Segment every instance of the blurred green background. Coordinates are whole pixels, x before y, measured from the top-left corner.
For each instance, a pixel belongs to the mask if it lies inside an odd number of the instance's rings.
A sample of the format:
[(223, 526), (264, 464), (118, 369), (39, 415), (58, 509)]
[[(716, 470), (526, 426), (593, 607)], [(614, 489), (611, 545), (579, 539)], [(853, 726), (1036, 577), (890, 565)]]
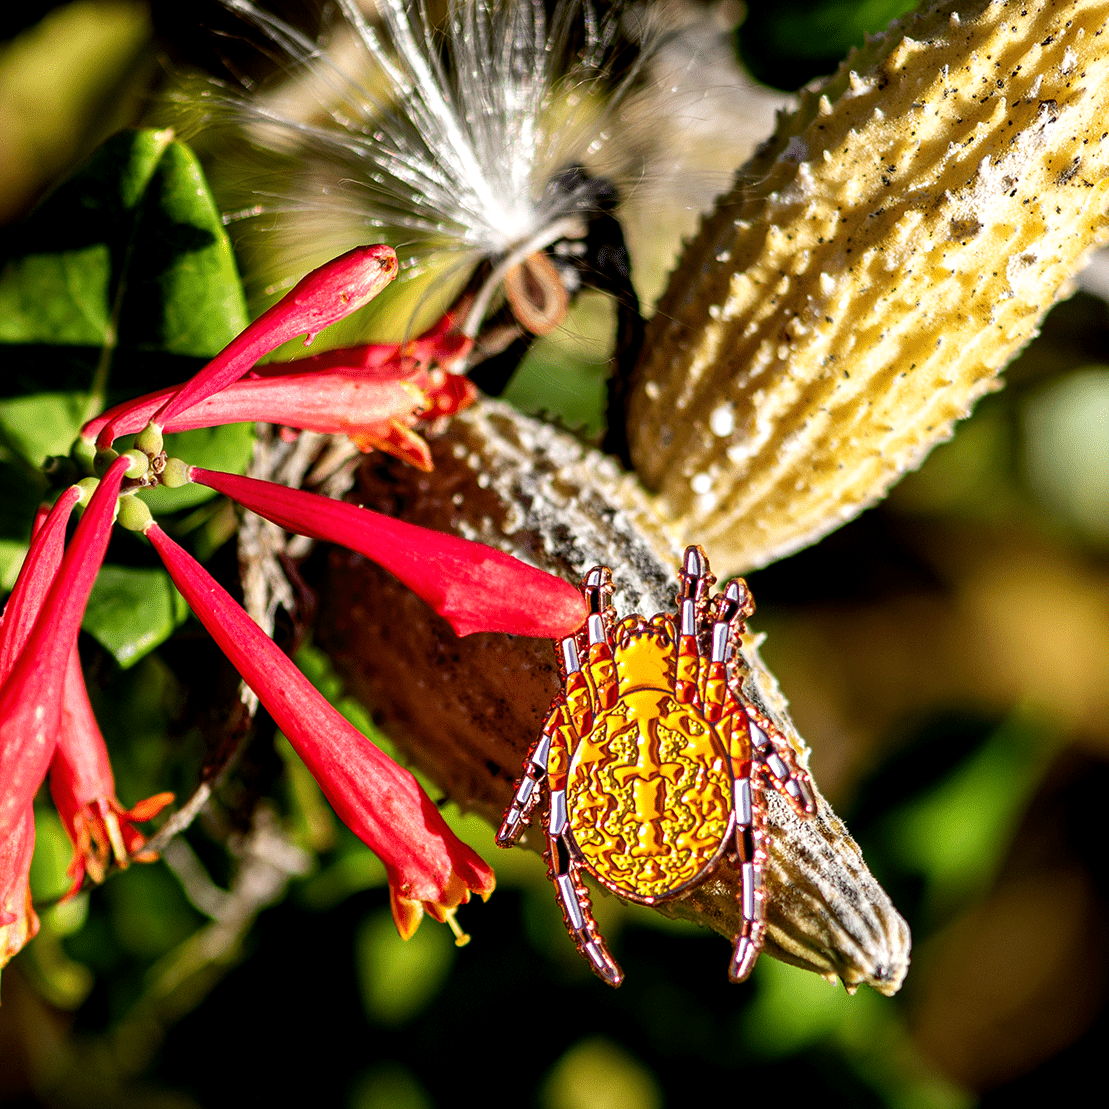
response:
[[(456, 829), (498, 868), (495, 896), (458, 914), (473, 942), (457, 949), (448, 930), (427, 920), (407, 945), (395, 936), (381, 865), (334, 818), (315, 784), (280, 736), (259, 730), (208, 811), (157, 865), (136, 866), (62, 905), (69, 845), (44, 799), (33, 875), (43, 932), (4, 972), (0, 1024), (0, 1104), (15, 1106), (209, 1107), (301, 1101), (362, 1109), (446, 1106), (470, 1089), (485, 1101), (573, 1109), (651, 1109), (719, 1098), (919, 1109), (998, 1105), (1099, 1087), (1107, 1023), (1109, 888), (1102, 823), (1109, 748), (1109, 313), (1103, 300), (1082, 292), (1057, 307), (995, 393), (881, 505), (809, 550), (750, 576), (765, 653), (813, 750), (813, 772), (914, 931), (914, 964), (900, 996), (855, 995), (767, 958), (743, 988), (727, 984), (724, 940), (599, 897), (596, 914), (628, 976), (617, 992), (593, 978), (567, 938), (540, 860), (527, 852), (496, 852), (489, 827), (453, 813)], [(82, 655), (125, 805), (168, 787), (187, 797), (214, 751), (235, 740), (236, 678), (167, 589), (141, 543), (120, 536), (82, 639)], [(7, 254), (36, 224), (16, 224), (34, 202), (119, 127), (135, 123), (159, 70), (149, 9), (137, 0), (82, 0), (68, 5), (24, 5), (0, 47), (0, 200)], [(28, 310), (21, 332), (6, 314), (0, 396), (0, 553), (9, 585), (43, 484), (34, 467), (75, 429), (97, 364), (97, 348), (51, 346)], [(845, 50), (907, 5), (875, 0), (792, 0), (752, 10), (736, 36), (738, 53), (758, 79), (788, 89), (832, 68)], [(122, 342), (104, 392), (184, 378), (217, 335), (184, 343)], [(235, 579), (234, 516), (216, 499), (172, 506), (172, 525), (226, 582)], [(588, 427), (600, 398), (598, 370), (587, 368), (565, 397), (517, 381), (517, 398)], [(346, 702), (324, 656), (305, 645), (299, 664), (361, 726), (373, 730), (359, 706)], [(250, 434), (232, 429), (220, 442), (192, 445), (229, 465), (244, 465)], [(206, 227), (203, 210), (176, 216)], [(146, 639), (135, 648), (135, 611)]]

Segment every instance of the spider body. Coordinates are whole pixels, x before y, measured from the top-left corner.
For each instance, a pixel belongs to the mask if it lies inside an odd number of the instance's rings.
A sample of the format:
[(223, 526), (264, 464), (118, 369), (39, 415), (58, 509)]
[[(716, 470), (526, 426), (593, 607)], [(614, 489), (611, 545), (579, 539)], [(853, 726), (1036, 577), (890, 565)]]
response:
[(739, 928), (729, 975), (740, 982), (750, 973), (762, 945), (763, 784), (780, 789), (803, 817), (816, 809), (807, 773), (800, 768), (786, 738), (743, 693), (734, 662), (734, 640), (754, 606), (743, 582), (737, 578), (722, 595), (708, 597), (713, 578), (705, 554), (698, 546), (686, 550), (675, 615), (630, 616), (618, 621), (609, 600), (613, 588), (608, 568), (596, 567), (581, 585), (591, 614), (582, 630), (559, 643), (562, 683), (539, 738), (533, 745), (496, 841), (504, 847), (517, 840), (546, 786), (548, 797), (546, 857), (570, 934), (596, 974), (616, 986), (623, 978), (592, 918), (583, 871), (626, 900), (652, 905), (679, 896), (705, 880), (725, 856), (735, 862), (741, 874)]

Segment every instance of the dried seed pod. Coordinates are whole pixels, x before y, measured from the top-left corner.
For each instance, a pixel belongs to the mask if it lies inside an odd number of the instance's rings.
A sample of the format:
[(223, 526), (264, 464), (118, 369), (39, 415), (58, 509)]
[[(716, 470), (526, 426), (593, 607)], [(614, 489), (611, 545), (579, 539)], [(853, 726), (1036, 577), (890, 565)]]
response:
[[(360, 471), (357, 498), (369, 506), (492, 544), (575, 581), (597, 562), (612, 566), (618, 609), (652, 612), (671, 609), (683, 550), (668, 537), (646, 495), (606, 457), (584, 448), (571, 437), (494, 402), (485, 402), (455, 417), (447, 433), (433, 442), (435, 472), (423, 475), (387, 459), (370, 458)], [(538, 733), (559, 681), (550, 642), (483, 634), (459, 639), (407, 589), (360, 557), (335, 549), (323, 595), (316, 640), (335, 657), (353, 692), (368, 705), (401, 750), (458, 802), (499, 824), (527, 748)], [(908, 967), (909, 929), (864, 865), (857, 847), (822, 797), (814, 820), (801, 820), (775, 790), (768, 790), (767, 952), (847, 984), (867, 983), (886, 993), (896, 992)], [(722, 866), (709, 880), (662, 910), (709, 926), (731, 938), (739, 929), (738, 874)], [(809, 752), (791, 724), (777, 684), (758, 657), (756, 638), (746, 637), (741, 651), (744, 692), (780, 726), (806, 766)]]
[(706, 545), (720, 569), (736, 572), (763, 564), (814, 541), (879, 498), (902, 473), (916, 466), (985, 392), (997, 387), (997, 373), (1029, 337), (1091, 248), (1109, 234), (1106, 195), (1109, 154), (1109, 10), (1101, 0), (961, 1), (928, 4), (850, 57), (832, 78), (803, 92), (797, 112), (781, 118), (776, 134), (748, 164), (685, 251), (650, 327), (628, 402), (628, 434), (636, 469), (680, 531)]

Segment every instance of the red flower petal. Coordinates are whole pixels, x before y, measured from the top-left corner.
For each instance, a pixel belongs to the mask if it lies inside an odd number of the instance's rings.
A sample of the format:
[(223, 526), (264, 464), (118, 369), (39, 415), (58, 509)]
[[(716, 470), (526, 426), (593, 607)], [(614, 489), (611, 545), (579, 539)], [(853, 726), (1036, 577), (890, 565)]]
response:
[(38, 931), (38, 920), (30, 903), (29, 876), (35, 829), (32, 802), (53, 751), (60, 723), (62, 683), (69, 651), (74, 650), (83, 612), (110, 535), (116, 501), (127, 459), (116, 460), (97, 489), (58, 568), (67, 518), (80, 493), (67, 489), (38, 529), (5, 612), (0, 644), (9, 669), (0, 688), (0, 873), (0, 967)]
[[(265, 355), (298, 335), (307, 334), (307, 343), (326, 326), (348, 315), (373, 299), (397, 274), (397, 259), (392, 249), (382, 244), (356, 248), (322, 266), (305, 277), (281, 300), (253, 322), (214, 359), (170, 398), (152, 418), (158, 427), (241, 378)], [(96, 444), (103, 448), (110, 446), (117, 433), (109, 423), (102, 428)]]
[(110, 537), (119, 489), (130, 459), (123, 457), (115, 460), (93, 494), (25, 644), (0, 690), (0, 784), (0, 838), (18, 824), (42, 781), (52, 756), (61, 720), (64, 681), (70, 653), (74, 649), (84, 611)]
[(49, 773), (51, 794), (74, 848), (74, 858), (68, 872), (73, 881), (69, 897), (79, 890), (87, 873), (97, 882), (102, 881), (110, 862), (126, 868), (134, 856), (143, 861), (152, 861), (158, 856), (143, 852), (146, 838), (132, 825), (152, 818), (173, 800), (173, 793), (161, 793), (138, 804), (131, 810), (124, 810), (116, 798), (114, 778), (105, 744), (88, 698), (78, 654), (75, 647), (70, 656), (66, 677), (61, 725)]
[[(350, 434), (388, 423), (393, 418), (406, 417), (425, 403), (419, 380), (397, 366), (394, 373), (370, 375), (355, 368), (296, 373), (294, 363), (280, 366), (277, 373), (265, 366), (262, 373), (233, 383), (163, 423), (163, 432), (173, 432), (247, 421), (259, 421), (319, 432)], [(108, 425), (116, 437), (142, 431), (166, 401), (177, 393), (181, 387), (169, 387), (121, 404), (90, 421), (82, 430), (82, 438), (92, 442)]]
[[(235, 422), (258, 420), (306, 430), (388, 439), (391, 420), (413, 421), (416, 414), (430, 418), (453, 414), (476, 399), (476, 387), (463, 376), (447, 373), (440, 367), (453, 365), (467, 354), (473, 342), (454, 329), (453, 318), (449, 313), (420, 337), (404, 344), (371, 344), (333, 350), (312, 357), (255, 368), (248, 379), (240, 380), (164, 422), (163, 431), (171, 432)], [(183, 386), (172, 386), (120, 404), (85, 423), (80, 438), (91, 444), (107, 429), (116, 437), (140, 431)]]
[(32, 907), (29, 885), (30, 868), (34, 845), (35, 824), (33, 810), (27, 805), (13, 825), (0, 834), (0, 967), (4, 966), (38, 931), (39, 921)]
[(71, 486), (61, 494), (52, 509), (41, 508), (34, 523), (30, 547), (0, 620), (0, 682), (7, 678), (33, 627), (46, 595), (56, 576), (62, 560), (68, 519), (81, 494), (79, 487)]
[(295, 748), (343, 821), (384, 861), (394, 897), (421, 903), (439, 913), (469, 899), (470, 890), (488, 896), (494, 885), (493, 871), (449, 830), (440, 813), (410, 773), (398, 766), (343, 718), (204, 569), (153, 523), (145, 532), (161, 556), (177, 588)]
[[(52, 510), (43, 505), (36, 517), (29, 551), (5, 608), (0, 627), (0, 682), (8, 676), (31, 631), (61, 564), (67, 520), (80, 495), (80, 490), (73, 486), (63, 492)], [(0, 968), (38, 932), (39, 922), (31, 904), (29, 878), (35, 835), (34, 810), (28, 805), (23, 812), (9, 811), (7, 825), (0, 826)]]
[(340, 501), (254, 479), (191, 467), (191, 479), (216, 490), (289, 531), (348, 547), (382, 565), (449, 621), (459, 636), (485, 630), (545, 638), (560, 638), (572, 634), (587, 618), (586, 606), (580, 592), (570, 584), (495, 549), (448, 534), (423, 528)]
[(261, 357), (299, 335), (306, 334), (306, 345), (325, 327), (345, 317), (368, 303), (396, 276), (398, 265), (395, 252), (386, 245), (370, 245), (355, 248), (309, 273), (284, 297), (250, 325), (211, 363), (180, 390), (154, 419), (159, 425), (243, 376)]

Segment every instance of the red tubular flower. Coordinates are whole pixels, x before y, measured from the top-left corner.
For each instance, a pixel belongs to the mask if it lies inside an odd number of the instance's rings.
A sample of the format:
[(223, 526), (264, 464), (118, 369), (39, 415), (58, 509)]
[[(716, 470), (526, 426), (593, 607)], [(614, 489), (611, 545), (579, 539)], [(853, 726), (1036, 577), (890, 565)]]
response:
[(562, 638), (576, 631), (588, 615), (581, 593), (570, 584), (492, 548), (448, 534), (423, 528), (341, 501), (255, 479), (190, 467), (190, 479), (220, 492), (287, 530), (354, 549), (387, 569), (449, 622), (459, 636), (487, 630), (543, 638)]
[(61, 695), (69, 654), (75, 650), (81, 619), (109, 539), (117, 496), (128, 460), (116, 460), (98, 487), (59, 567), (66, 522), (80, 492), (67, 489), (38, 529), (5, 612), (0, 637), (0, 656), (7, 668), (0, 690), (0, 964), (4, 965), (38, 930), (38, 921), (30, 902), (29, 875), (34, 843), (33, 797), (44, 777), (55, 746), (61, 720)]
[[(162, 428), (175, 417), (241, 378), (266, 354), (299, 335), (306, 334), (306, 343), (311, 341), (319, 331), (368, 303), (396, 276), (398, 259), (392, 249), (382, 244), (356, 248), (322, 266), (305, 277), (283, 298), (252, 323), (203, 369), (169, 398), (152, 417), (152, 422)], [(110, 447), (118, 431), (110, 423), (101, 428), (96, 444), (103, 449)]]
[[(287, 364), (264, 367), (167, 421), (162, 431), (173, 432), (246, 421), (262, 421), (304, 430), (347, 435), (363, 450), (384, 449), (430, 471), (432, 462), (426, 444), (409, 427), (420, 419), (450, 415), (473, 402), (477, 390), (467, 379), (437, 371), (413, 370), (397, 361), (369, 369), (343, 366), (299, 372), (309, 359)], [(159, 408), (181, 388), (176, 385), (121, 404), (86, 423), (80, 437), (91, 443), (109, 426), (116, 437), (137, 432), (147, 425)]]
[[(416, 339), (403, 344), (371, 344), (325, 352), (317, 356), (256, 368), (244, 378), (163, 422), (162, 431), (172, 432), (244, 421), (262, 421), (299, 429), (348, 435), (362, 451), (383, 449), (428, 472), (433, 468), (427, 444), (410, 427), (420, 420), (452, 415), (473, 402), (478, 392), (469, 379), (443, 370), (465, 356), (473, 342), (456, 330), (449, 312), (434, 327)], [(141, 431), (182, 386), (172, 386), (115, 406), (84, 424), (80, 438), (88, 443)]]
[(39, 930), (39, 921), (31, 902), (29, 879), (35, 836), (34, 812), (28, 805), (14, 822), (0, 830), (0, 967), (4, 966)]
[[(394, 365), (371, 375), (361, 370), (340, 368), (328, 371), (298, 372), (299, 363), (262, 367), (257, 374), (238, 381), (164, 422), (165, 433), (246, 421), (259, 421), (284, 425), (304, 430), (350, 434), (406, 416), (426, 402), (420, 383)], [(118, 437), (142, 430), (158, 410), (182, 388), (176, 385), (121, 404), (89, 422), (82, 430), (82, 438), (92, 440), (109, 424)]]
[[(61, 720), (64, 682), (70, 654), (75, 646), (85, 608), (109, 541), (119, 489), (130, 460), (124, 457), (114, 461), (94, 493), (64, 557), (27, 640), (0, 690), (0, 839), (22, 819), (46, 773), (54, 749)], [(51, 526), (49, 518), (40, 535)]]
[(256, 694), (310, 770), (339, 816), (382, 860), (388, 873), (396, 925), (405, 939), (416, 928), (423, 908), (440, 920), (474, 891), (486, 898), (495, 885), (492, 871), (471, 849), (456, 838), (412, 774), (398, 766), (352, 726), (314, 689), (307, 679), (200, 565), (153, 523), (145, 530), (177, 587), (216, 642)]
[[(18, 579), (5, 607), (0, 628), (0, 682), (8, 676), (31, 631), (61, 563), (67, 520), (81, 493), (75, 486), (62, 493), (53, 509), (40, 508), (32, 532), (32, 542)], [(12, 809), (0, 829), (0, 968), (38, 932), (39, 922), (31, 904), (29, 880), (35, 835), (34, 812), (29, 802), (21, 813)]]
[(133, 860), (144, 862), (155, 861), (158, 855), (143, 851), (146, 839), (133, 825), (151, 819), (173, 800), (173, 793), (162, 792), (125, 811), (115, 797), (115, 784), (108, 753), (88, 697), (76, 647), (70, 655), (66, 677), (61, 725), (50, 771), (50, 790), (59, 814), (74, 847), (74, 858), (67, 872), (74, 881), (67, 897), (81, 889), (86, 873), (96, 882), (101, 882), (111, 861), (124, 868)]
[(360, 429), (342, 428), (361, 451), (381, 450), (393, 455), (426, 472), (433, 470), (430, 451), (424, 439), (410, 428), (419, 420), (428, 420), (452, 415), (473, 403), (478, 390), (466, 377), (452, 371), (473, 348), (473, 340), (458, 331), (454, 312), (448, 312), (430, 329), (416, 339), (402, 344), (371, 344), (331, 351), (295, 362), (290, 367), (318, 370), (355, 369), (365, 373), (379, 372), (394, 367), (405, 367), (412, 375), (406, 380), (422, 389), (424, 396), (422, 407), (410, 415)]
[(7, 678), (35, 623), (46, 595), (56, 576), (62, 560), (68, 519), (81, 494), (79, 487), (71, 486), (61, 494), (52, 509), (43, 506), (37, 515), (32, 530), (32, 539), (27, 555), (0, 619), (0, 684)]
[(436, 368), (416, 375), (425, 379), (423, 405), (419, 410), (404, 418), (395, 418), (382, 425), (347, 434), (362, 452), (378, 450), (391, 454), (425, 472), (431, 472), (434, 468), (430, 450), (425, 440), (411, 426), (421, 420), (429, 420), (452, 415), (473, 403), (477, 396), (477, 388), (465, 377)]

